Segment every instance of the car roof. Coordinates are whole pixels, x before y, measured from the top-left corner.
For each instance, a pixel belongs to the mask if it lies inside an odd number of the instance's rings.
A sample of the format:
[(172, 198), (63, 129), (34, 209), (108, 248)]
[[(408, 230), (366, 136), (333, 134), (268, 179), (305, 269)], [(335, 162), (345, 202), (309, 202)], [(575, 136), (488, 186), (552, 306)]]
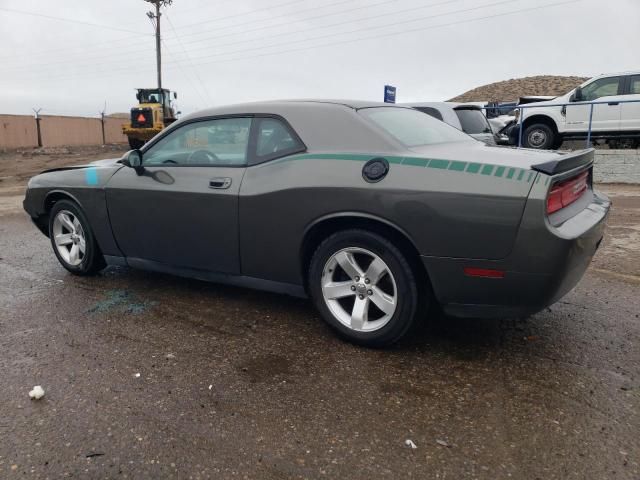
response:
[(605, 77), (621, 76), (632, 75), (636, 75), (640, 74), (640, 70), (635, 70), (637, 71), (626, 71), (620, 72), (606, 73), (602, 73), (594, 76), (589, 79), (590, 80)]
[(355, 110), (363, 108), (382, 107), (393, 107), (410, 108), (410, 106), (387, 103), (361, 100), (319, 99), (293, 99), (289, 100), (278, 100), (251, 102), (227, 105), (214, 107), (198, 111), (183, 117), (183, 119), (188, 119), (228, 114), (249, 113), (261, 113), (286, 114), (289, 110), (303, 106), (310, 109), (335, 106), (337, 108), (346, 108)]
[(481, 109), (480, 106), (469, 103), (455, 102), (410, 102), (408, 103), (397, 104), (400, 106), (415, 107), (449, 108), (454, 109), (462, 107), (466, 109)]

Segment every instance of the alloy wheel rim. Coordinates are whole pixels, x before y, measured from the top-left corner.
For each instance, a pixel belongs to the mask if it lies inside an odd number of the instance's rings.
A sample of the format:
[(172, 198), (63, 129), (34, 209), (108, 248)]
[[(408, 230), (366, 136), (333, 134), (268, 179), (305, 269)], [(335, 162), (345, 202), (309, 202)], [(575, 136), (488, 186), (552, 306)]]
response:
[(54, 219), (53, 226), (53, 237), (56, 248), (60, 256), (65, 262), (71, 266), (77, 266), (81, 264), (86, 254), (86, 236), (81, 224), (77, 216), (68, 210), (60, 210)]
[(385, 326), (392, 318), (396, 310), (398, 302), (398, 294), (395, 279), (387, 264), (376, 254), (368, 250), (358, 247), (347, 247), (336, 252), (329, 258), (324, 267), (321, 283), (323, 298), (327, 306), (336, 319), (349, 329), (360, 332), (372, 332)]

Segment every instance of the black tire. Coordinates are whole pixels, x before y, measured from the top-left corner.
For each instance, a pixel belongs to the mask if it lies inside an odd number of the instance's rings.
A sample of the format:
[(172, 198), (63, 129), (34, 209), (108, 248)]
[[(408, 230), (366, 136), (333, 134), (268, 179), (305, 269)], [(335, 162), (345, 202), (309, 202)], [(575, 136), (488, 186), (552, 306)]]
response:
[[(93, 232), (86, 216), (82, 210), (75, 202), (68, 200), (60, 200), (54, 204), (50, 212), (48, 229), (52, 247), (57, 258), (61, 265), (70, 272), (77, 275), (86, 276), (95, 274), (106, 267), (106, 263), (95, 239)], [(85, 241), (85, 251), (79, 264), (75, 265), (68, 262), (60, 253), (54, 237), (54, 226), (55, 220), (58, 214), (63, 211), (70, 212), (78, 221), (81, 226)]]
[(558, 134), (556, 137), (554, 142), (552, 146), (552, 149), (557, 150), (559, 150), (563, 144), (564, 141), (563, 136)]
[(141, 148), (145, 143), (143, 140), (138, 139), (129, 137), (128, 141), (130, 148), (136, 150)]
[[(312, 300), (326, 322), (343, 338), (354, 343), (370, 347), (382, 347), (390, 345), (398, 341), (415, 325), (419, 312), (428, 299), (421, 300), (419, 293), (428, 294), (418, 287), (415, 275), (403, 253), (394, 245), (381, 235), (363, 229), (349, 229), (332, 234), (319, 245), (312, 257), (308, 274), (308, 289)], [(333, 314), (324, 298), (322, 287), (324, 271), (333, 255), (347, 248), (363, 249), (376, 255), (386, 264), (395, 282), (395, 296), (396, 306), (393, 314), (381, 328), (371, 331), (357, 331), (344, 324)], [(354, 293), (353, 302), (357, 301)]]
[(556, 135), (551, 127), (543, 123), (538, 123), (527, 126), (524, 131), (523, 140), (523, 146), (536, 149), (552, 149), (556, 141)]

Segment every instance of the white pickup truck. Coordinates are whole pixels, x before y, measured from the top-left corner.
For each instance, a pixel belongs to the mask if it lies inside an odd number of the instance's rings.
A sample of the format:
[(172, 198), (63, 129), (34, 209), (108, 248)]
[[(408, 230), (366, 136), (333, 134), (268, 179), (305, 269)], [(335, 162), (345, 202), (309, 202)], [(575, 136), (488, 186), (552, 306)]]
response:
[[(522, 141), (523, 146), (538, 149), (558, 149), (564, 140), (587, 138), (591, 108), (588, 102), (597, 101), (606, 103), (594, 105), (593, 109), (591, 139), (606, 139), (612, 146), (621, 142), (628, 142), (637, 147), (640, 139), (640, 71), (611, 74), (605, 74), (593, 78), (567, 93), (551, 100), (534, 103), (535, 108), (524, 108), (518, 122), (524, 126)], [(513, 142), (518, 143), (518, 132), (515, 128), (510, 137)], [(637, 103), (620, 103), (621, 100), (639, 100)], [(568, 102), (567, 106), (552, 106)]]

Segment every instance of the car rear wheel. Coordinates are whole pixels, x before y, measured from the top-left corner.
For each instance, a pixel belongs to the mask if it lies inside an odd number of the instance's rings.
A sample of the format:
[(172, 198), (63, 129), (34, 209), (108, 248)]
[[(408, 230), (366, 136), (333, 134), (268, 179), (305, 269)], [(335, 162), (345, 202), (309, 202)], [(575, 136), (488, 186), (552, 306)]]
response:
[(357, 344), (378, 347), (389, 345), (399, 340), (415, 324), (419, 301), (418, 290), (414, 273), (402, 252), (384, 237), (366, 230), (355, 229), (338, 232), (330, 236), (321, 243), (312, 257), (309, 273), (309, 291), (314, 302), (325, 321), (343, 337)]
[(525, 147), (537, 149), (552, 149), (556, 141), (554, 132), (548, 125), (540, 123), (538, 124), (534, 124), (525, 128), (523, 142)]
[(87, 218), (76, 203), (68, 200), (59, 200), (52, 208), (49, 218), (49, 235), (55, 255), (64, 268), (77, 275), (90, 275), (96, 273), (105, 267), (105, 262), (96, 242)]

